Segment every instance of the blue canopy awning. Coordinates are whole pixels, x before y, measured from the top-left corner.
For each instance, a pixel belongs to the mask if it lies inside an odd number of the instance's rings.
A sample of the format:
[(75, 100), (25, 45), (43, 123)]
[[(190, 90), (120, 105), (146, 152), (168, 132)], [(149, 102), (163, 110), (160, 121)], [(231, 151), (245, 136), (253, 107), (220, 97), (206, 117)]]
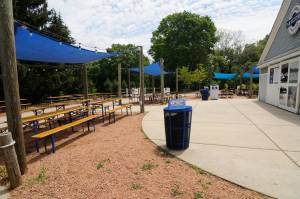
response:
[(238, 75), (235, 73), (213, 73), (214, 77), (213, 77), (214, 79), (223, 80), (228, 80), (233, 79)]
[[(244, 79), (249, 79), (250, 77), (250, 73), (244, 73), (243, 76)], [(253, 73), (252, 78), (255, 79), (259, 78), (259, 74), (254, 74)]]
[[(160, 76), (160, 63), (158, 62), (156, 62), (152, 64), (147, 66), (144, 66), (144, 74), (152, 76)], [(130, 71), (137, 73), (141, 72), (140, 71), (139, 67), (134, 67), (136, 68), (130, 68)], [(169, 73), (164, 71), (164, 74), (169, 74)]]
[(15, 22), (15, 38), (16, 52), (17, 60), (29, 61), (42, 62), (53, 63), (76, 64), (86, 63), (111, 57), (119, 55), (116, 53), (97, 52), (85, 49), (68, 44), (58, 41), (48, 36), (44, 35), (25, 26), (18, 22)]

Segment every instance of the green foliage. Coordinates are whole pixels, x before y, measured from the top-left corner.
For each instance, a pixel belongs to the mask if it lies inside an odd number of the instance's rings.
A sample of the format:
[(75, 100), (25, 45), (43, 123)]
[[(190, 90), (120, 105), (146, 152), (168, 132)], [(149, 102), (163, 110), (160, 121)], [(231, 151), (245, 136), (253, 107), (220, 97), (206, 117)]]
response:
[(176, 67), (180, 67), (185, 66), (192, 70), (196, 69), (197, 64), (204, 64), (208, 63), (208, 55), (211, 53), (215, 43), (217, 40), (215, 33), (216, 33), (216, 28), (212, 20), (207, 16), (203, 17), (199, 15), (184, 11), (184, 12), (172, 14), (164, 18), (160, 23), (158, 29), (153, 32), (151, 40), (152, 44), (151, 48), (149, 52), (153, 57), (156, 61), (160, 58), (164, 58), (165, 62), (165, 65), (168, 70), (175, 71)]
[(39, 174), (35, 177), (28, 179), (27, 183), (30, 185), (44, 183), (48, 178), (47, 174), (46, 176), (46, 171), (45, 167), (42, 167), (40, 170)]
[[(100, 61), (95, 62), (89, 65), (88, 71), (89, 77), (94, 83), (97, 90), (100, 91), (107, 91), (107, 87), (102, 83), (109, 79), (112, 83), (112, 87), (111, 91), (117, 91), (118, 84), (117, 83), (118, 74), (117, 67), (118, 63), (121, 63), (122, 69), (122, 78), (123, 82), (126, 82), (128, 78), (128, 71), (127, 69), (131, 67), (135, 67), (139, 66), (139, 56), (137, 47), (135, 45), (131, 44), (124, 45), (120, 44), (114, 44), (106, 50), (109, 52), (122, 52), (122, 55), (120, 56), (109, 59), (104, 59)], [(138, 84), (139, 78), (138, 74), (131, 73), (131, 86), (134, 87)], [(144, 54), (144, 61), (145, 65), (149, 65), (149, 60)], [(145, 77), (146, 85), (149, 84), (146, 80), (148, 79)], [(124, 83), (122, 83), (122, 88), (124, 88)]]
[(178, 72), (178, 79), (183, 82), (183, 84), (187, 85), (191, 85), (192, 83), (192, 74), (189, 70), (188, 67), (183, 67), (179, 69)]
[(156, 165), (155, 165), (152, 163), (145, 163), (142, 167), (141, 169), (144, 171), (150, 170), (158, 166)]
[(104, 167), (104, 166), (107, 162), (111, 162), (110, 161), (109, 159), (105, 159), (107, 160), (103, 160), (101, 161), (96, 164), (96, 169), (98, 170)]
[(183, 82), (183, 84), (188, 86), (188, 87), (194, 84), (200, 85), (203, 81), (208, 79), (209, 74), (206, 68), (205, 69), (202, 65), (198, 65), (196, 70), (192, 71), (189, 71), (188, 67), (184, 67), (180, 68), (178, 72), (179, 72), (179, 80)]
[(141, 185), (137, 183), (133, 183), (131, 186), (131, 187), (133, 190), (137, 190), (142, 189), (142, 186)]
[(124, 89), (128, 88), (127, 82), (124, 80), (122, 82), (122, 86), (120, 86)]
[(172, 188), (171, 191), (171, 196), (176, 197), (184, 194), (184, 192), (179, 191), (179, 186), (178, 185), (174, 185), (176, 186)]
[(194, 195), (194, 199), (199, 199), (203, 198), (202, 193), (203, 192), (195, 192)]

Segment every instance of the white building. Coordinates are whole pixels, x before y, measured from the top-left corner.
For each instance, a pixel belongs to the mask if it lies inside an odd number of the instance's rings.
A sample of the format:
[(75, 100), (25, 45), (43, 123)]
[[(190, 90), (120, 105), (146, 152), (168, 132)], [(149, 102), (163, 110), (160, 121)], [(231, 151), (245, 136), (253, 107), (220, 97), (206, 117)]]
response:
[(300, 85), (299, 81), (300, 77), (299, 69), (300, 55), (300, 0), (284, 0), (271, 32), (269, 39), (258, 64), (261, 71), (260, 82), (259, 99), (265, 102), (289, 111), (300, 114)]

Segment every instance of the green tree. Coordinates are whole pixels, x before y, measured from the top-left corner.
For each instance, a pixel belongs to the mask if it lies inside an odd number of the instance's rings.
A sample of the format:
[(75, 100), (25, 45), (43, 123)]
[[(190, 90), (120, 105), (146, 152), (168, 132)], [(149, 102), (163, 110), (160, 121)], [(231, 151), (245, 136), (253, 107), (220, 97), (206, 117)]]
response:
[(183, 67), (179, 68), (178, 72), (178, 76), (179, 80), (183, 82), (183, 84), (189, 87), (190, 87), (190, 86), (193, 82), (192, 73), (190, 72), (188, 67)]
[(75, 43), (75, 40), (69, 35), (71, 35), (70, 31), (63, 21), (60, 14), (57, 14), (56, 11), (52, 11), (50, 17), (49, 16), (49, 21), (47, 27), (44, 29), (53, 37), (63, 42), (70, 43)]
[(51, 9), (49, 12), (48, 7), (47, 0), (15, 0), (13, 1), (14, 9), (14, 18), (23, 22), (25, 22), (40, 29), (40, 30), (45, 28), (48, 21), (48, 18), (51, 13)]
[[(92, 63), (88, 68), (89, 77), (94, 83), (98, 91), (102, 91), (105, 90), (103, 83), (108, 78), (113, 82), (117, 81), (118, 74), (117, 67), (118, 64), (121, 63), (122, 69), (122, 80), (128, 80), (128, 69), (132, 67), (139, 67), (139, 57), (138, 50), (136, 46), (132, 44), (122, 45), (124, 44), (114, 44), (109, 48), (108, 47), (107, 52), (120, 52), (121, 54), (120, 56), (102, 60)], [(138, 74), (131, 73), (131, 85), (138, 85), (139, 78)], [(147, 65), (149, 64), (149, 60), (144, 54), (144, 64)]]
[(160, 23), (158, 29), (153, 32), (151, 40), (152, 44), (149, 52), (153, 57), (156, 61), (160, 58), (164, 58), (166, 67), (168, 70), (172, 70), (174, 71), (176, 67), (185, 66), (192, 70), (196, 69), (197, 64), (204, 64), (208, 63), (208, 56), (211, 52), (217, 40), (216, 33), (216, 28), (212, 20), (207, 16), (202, 16), (188, 12), (184, 11), (185, 12), (172, 14), (163, 19)]

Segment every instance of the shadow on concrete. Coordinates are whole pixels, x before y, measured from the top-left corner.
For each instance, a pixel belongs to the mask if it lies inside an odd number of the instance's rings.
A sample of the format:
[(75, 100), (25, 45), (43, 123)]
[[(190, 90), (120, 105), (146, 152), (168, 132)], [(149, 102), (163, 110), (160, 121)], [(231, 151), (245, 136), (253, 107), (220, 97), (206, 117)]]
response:
[(294, 113), (288, 111), (272, 105), (264, 103), (264, 102), (257, 101), (253, 102), (261, 108), (267, 111), (275, 117), (286, 121), (298, 126), (300, 126), (300, 115), (298, 115)]

